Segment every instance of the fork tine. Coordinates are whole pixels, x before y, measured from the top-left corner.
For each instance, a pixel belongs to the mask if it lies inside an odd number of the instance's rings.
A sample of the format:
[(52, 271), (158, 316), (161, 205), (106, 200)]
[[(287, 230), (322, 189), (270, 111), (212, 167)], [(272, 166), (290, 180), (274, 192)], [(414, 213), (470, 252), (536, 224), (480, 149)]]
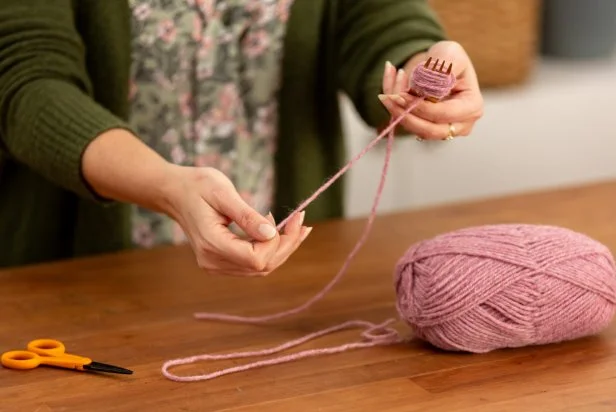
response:
[[(447, 61), (445, 60), (441, 61), (440, 59), (436, 59), (432, 65), (433, 59), (432, 57), (428, 57), (427, 61), (424, 63), (424, 67), (429, 70), (448, 75), (452, 73), (453, 63), (449, 63), (446, 69)], [(438, 66), (440, 62), (440, 67)]]

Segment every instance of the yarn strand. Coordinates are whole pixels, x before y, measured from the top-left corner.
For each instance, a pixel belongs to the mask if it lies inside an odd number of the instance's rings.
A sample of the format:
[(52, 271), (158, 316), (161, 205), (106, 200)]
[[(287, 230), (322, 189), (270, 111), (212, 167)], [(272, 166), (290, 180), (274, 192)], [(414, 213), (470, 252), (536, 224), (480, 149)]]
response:
[[(259, 324), (286, 317), (304, 311), (321, 299), (336, 285), (346, 272), (350, 264), (367, 239), (377, 214), (377, 210), (385, 184), (388, 169), (393, 148), (394, 135), (393, 131), (396, 125), (409, 113), (417, 106), (422, 99), (418, 98), (396, 119), (374, 139), (356, 156), (350, 161), (347, 164), (341, 171), (345, 171), (362, 157), (387, 134), (388, 140), (381, 176), (371, 210), (366, 224), (362, 234), (337, 274), (322, 290), (302, 305), (292, 309), (270, 315), (253, 317), (248, 317), (225, 314), (211, 313), (195, 313), (194, 316), (197, 319), (215, 320), (229, 322)], [(323, 192), (322, 189), (327, 187), (343, 174), (339, 172), (335, 175), (309, 198), (300, 205), (294, 213), (298, 213)], [(280, 225), (287, 224), (285, 219)]]
[[(216, 355), (206, 354), (168, 361), (163, 365), (162, 372), (164, 376), (171, 380), (181, 382), (192, 382), (204, 380), (210, 380), (221, 376), (257, 368), (295, 361), (306, 358), (343, 352), (351, 350), (395, 343), (402, 340), (395, 329), (386, 327), (396, 319), (390, 319), (379, 325), (364, 321), (350, 321), (312, 333), (273, 348), (254, 351)], [(386, 135), (388, 135), (386, 152), (380, 179), (376, 194), (367, 223), (360, 238), (338, 273), (324, 288), (305, 303), (293, 309), (261, 317), (244, 317), (225, 314), (207, 313), (196, 313), (194, 318), (242, 323), (260, 324), (294, 314), (305, 310), (324, 297), (342, 278), (355, 255), (365, 242), (373, 223), (384, 186), (391, 155), (393, 150), (394, 128), (422, 99), (418, 99), (407, 110), (394, 121), (361, 152), (346, 165), (352, 164), (364, 155), (372, 147)], [(329, 334), (356, 327), (365, 327), (362, 336), (366, 341), (349, 343), (320, 349), (307, 350), (297, 353), (228, 368), (206, 374), (193, 376), (179, 376), (169, 372), (170, 367), (180, 365), (189, 364), (205, 360), (224, 360), (271, 355)], [(333, 180), (342, 174), (336, 174), (328, 183), (333, 184)], [(304, 208), (310, 202), (306, 201), (302, 204)], [(313, 195), (309, 200), (317, 197)], [(297, 208), (301, 211), (301, 206)]]
[[(222, 376), (267, 366), (291, 362), (307, 358), (344, 352), (350, 350), (373, 347), (383, 345), (389, 345), (401, 341), (396, 330), (386, 326), (394, 321), (391, 319), (379, 325), (360, 320), (350, 321), (312, 333), (269, 349), (217, 355), (209, 354), (198, 355), (182, 359), (172, 360), (165, 363), (163, 367), (163, 375), (171, 380), (181, 382), (192, 382), (213, 379)], [(227, 360), (270, 355), (281, 352), (326, 335), (348, 329), (361, 327), (365, 329), (361, 336), (365, 341), (358, 341), (320, 349), (305, 350), (297, 353), (285, 355), (275, 358), (258, 361), (243, 365), (228, 368), (206, 374), (193, 376), (179, 376), (171, 373), (167, 370), (173, 366), (189, 364), (205, 360)], [(380, 335), (374, 333), (379, 331), (387, 332)]]
[[(404, 113), (394, 120), (393, 118), (387, 127), (361, 151), (324, 184), (309, 197), (305, 200), (277, 226), (278, 230), (281, 230), (288, 222), (291, 218), (302, 211), (325, 191), (339, 178), (345, 173), (387, 135), (391, 138), (393, 138), (393, 132), (396, 126), (419, 104), (422, 99), (416, 99), (405, 111)], [(380, 197), (382, 188), (380, 183), (376, 196)], [(388, 167), (389, 157), (384, 165), (384, 170)], [(386, 157), (389, 155), (386, 152)]]
[[(357, 320), (347, 322), (312, 333), (272, 348), (262, 350), (215, 355), (205, 354), (166, 361), (162, 368), (163, 375), (171, 380), (181, 382), (191, 382), (214, 379), (221, 376), (266, 366), (284, 363), (315, 356), (338, 353), (355, 349), (394, 344), (403, 341), (399, 332), (388, 326), (397, 319), (392, 318), (380, 324)], [(294, 215), (302, 211), (325, 191), (378, 143), (387, 135), (387, 146), (379, 182), (367, 222), (360, 237), (336, 275), (323, 289), (303, 304), (288, 310), (268, 315), (251, 317), (217, 313), (198, 312), (194, 314), (194, 318), (249, 324), (261, 324), (305, 311), (322, 298), (342, 279), (354, 258), (366, 241), (377, 215), (377, 211), (385, 184), (393, 147), (395, 127), (416, 107), (429, 95), (441, 98), (448, 94), (456, 81), (453, 75), (437, 75), (423, 66), (417, 66), (412, 74), (419, 94), (397, 118), (391, 118), (388, 126), (361, 151), (324, 184), (305, 200), (285, 219), (276, 226), (280, 231)], [(308, 350), (228, 368), (206, 374), (193, 376), (178, 376), (168, 371), (173, 366), (189, 364), (204, 360), (226, 360), (271, 355), (300, 345), (323, 336), (351, 328), (363, 328), (361, 335), (363, 340), (325, 348)]]

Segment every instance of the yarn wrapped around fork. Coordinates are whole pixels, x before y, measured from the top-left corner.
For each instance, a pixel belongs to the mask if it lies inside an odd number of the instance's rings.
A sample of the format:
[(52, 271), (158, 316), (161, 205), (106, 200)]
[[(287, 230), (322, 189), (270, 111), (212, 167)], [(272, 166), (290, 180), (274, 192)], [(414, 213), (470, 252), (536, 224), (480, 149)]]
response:
[[(398, 298), (396, 306), (399, 317), (415, 331), (415, 336), (443, 349), (482, 352), (503, 348), (562, 341), (596, 333), (606, 327), (612, 318), (616, 304), (616, 279), (613, 259), (606, 247), (589, 238), (564, 229), (549, 230), (544, 227), (527, 225), (518, 227), (498, 226), (470, 229), (450, 233), (412, 245), (396, 266), (394, 278)], [(181, 382), (196, 382), (261, 367), (357, 349), (401, 343), (408, 339), (391, 326), (397, 319), (392, 318), (378, 324), (360, 320), (351, 320), (268, 349), (224, 354), (205, 354), (170, 360), (164, 363), (161, 373), (170, 380)], [(322, 290), (300, 306), (278, 313), (253, 317), (211, 313), (196, 313), (194, 318), (249, 324), (263, 324), (305, 311), (321, 299), (338, 283), (365, 242), (373, 225), (386, 178), (393, 145), (395, 127), (423, 100), (439, 101), (446, 97), (456, 84), (450, 65), (446, 71), (444, 62), (438, 69), (438, 61), (430, 68), (430, 58), (425, 64), (417, 66), (412, 73), (412, 94), (417, 98), (371, 142), (277, 226), (280, 231), (295, 214), (302, 211), (387, 135), (387, 147), (380, 179), (364, 231), (337, 274)], [(169, 371), (170, 367), (208, 360), (228, 360), (273, 355), (326, 335), (348, 329), (363, 329), (359, 340), (337, 346), (302, 351), (194, 376), (178, 376)], [(559, 321), (558, 312), (566, 304), (571, 311), (582, 311), (581, 317), (568, 316)], [(516, 238), (521, 244), (507, 247), (507, 234), (517, 230), (524, 234)], [(523, 248), (528, 239), (536, 240), (536, 248)], [(536, 260), (538, 256), (549, 256), (539, 264)], [(546, 292), (543, 283), (556, 289)]]

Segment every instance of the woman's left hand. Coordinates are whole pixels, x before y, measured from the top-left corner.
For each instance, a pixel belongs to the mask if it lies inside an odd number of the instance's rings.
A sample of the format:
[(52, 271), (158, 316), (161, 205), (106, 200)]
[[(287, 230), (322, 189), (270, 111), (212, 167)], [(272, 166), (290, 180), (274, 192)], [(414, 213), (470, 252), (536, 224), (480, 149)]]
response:
[(433, 140), (442, 140), (448, 137), (469, 136), (475, 124), (483, 114), (483, 100), (475, 70), (469, 57), (461, 45), (452, 41), (442, 41), (431, 47), (428, 51), (412, 58), (402, 69), (398, 70), (391, 64), (386, 64), (383, 80), (383, 90), (384, 94), (379, 96), (384, 105), (393, 117), (398, 117), (405, 111), (409, 102), (416, 98), (407, 93), (410, 86), (410, 75), (416, 66), (425, 62), (427, 58), (431, 56), (433, 62), (437, 60), (453, 64), (452, 71), (456, 78), (456, 83), (449, 96), (437, 103), (424, 100), (409, 114), (400, 122), (400, 126), (410, 133), (422, 139)]

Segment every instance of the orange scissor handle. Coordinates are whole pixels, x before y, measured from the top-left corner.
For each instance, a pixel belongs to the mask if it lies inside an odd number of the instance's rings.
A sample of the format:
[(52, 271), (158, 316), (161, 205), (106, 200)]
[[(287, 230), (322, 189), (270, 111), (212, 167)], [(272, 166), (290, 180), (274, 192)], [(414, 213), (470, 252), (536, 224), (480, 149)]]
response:
[(30, 342), (27, 347), (29, 349), (25, 351), (10, 351), (3, 354), (1, 358), (2, 365), (9, 368), (23, 370), (36, 368), (42, 364), (59, 367), (72, 369), (83, 370), (83, 366), (92, 363), (92, 360), (88, 358), (65, 353), (65, 347), (63, 343), (59, 341), (50, 339), (38, 339)]
[(36, 354), (32, 352), (16, 350), (3, 353), (0, 359), (2, 365), (8, 368), (15, 369), (24, 370), (29, 369), (33, 369), (37, 367), (41, 364), (40, 357)]
[(52, 339), (37, 339), (29, 342), (27, 346), (27, 350), (42, 356), (60, 356), (65, 355), (66, 351), (65, 345), (60, 341)]

